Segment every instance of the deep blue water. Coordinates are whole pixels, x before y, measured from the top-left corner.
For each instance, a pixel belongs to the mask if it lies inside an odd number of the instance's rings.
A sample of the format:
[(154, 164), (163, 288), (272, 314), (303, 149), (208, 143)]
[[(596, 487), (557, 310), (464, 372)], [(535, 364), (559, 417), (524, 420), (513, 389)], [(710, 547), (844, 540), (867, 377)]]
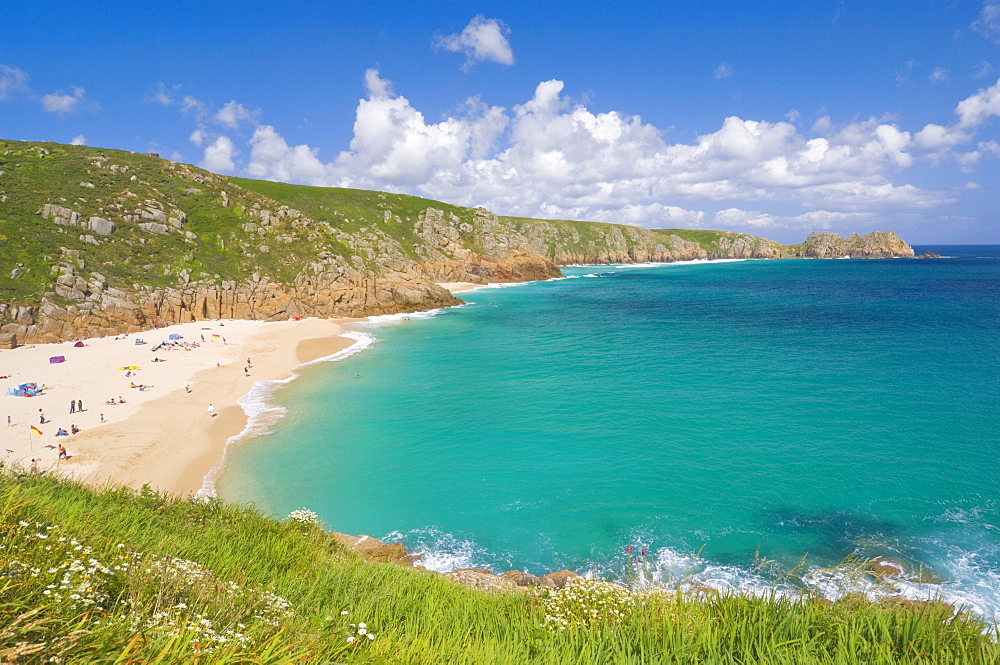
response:
[(946, 257), (938, 260), (794, 260), (565, 268), (567, 279), (462, 293), (469, 305), (426, 315), (391, 317), (357, 329), (376, 342), (343, 361), (314, 365), (269, 398), (288, 410), (267, 434), (234, 445), (219, 490), (226, 498), (251, 501), (281, 516), (300, 506), (316, 510), (333, 530), (396, 538), (425, 553), (432, 568), (479, 566), (541, 573), (563, 568), (621, 577), (630, 566), (625, 547), (646, 548), (652, 578), (751, 590), (773, 586), (774, 576), (754, 569), (757, 555), (792, 569), (806, 554), (805, 581), (832, 597), (858, 585), (822, 570), (849, 555), (894, 557), (933, 582), (898, 581), (886, 592), (915, 597), (940, 595), (991, 616), (1000, 613), (1000, 351), (1000, 247), (929, 247)]

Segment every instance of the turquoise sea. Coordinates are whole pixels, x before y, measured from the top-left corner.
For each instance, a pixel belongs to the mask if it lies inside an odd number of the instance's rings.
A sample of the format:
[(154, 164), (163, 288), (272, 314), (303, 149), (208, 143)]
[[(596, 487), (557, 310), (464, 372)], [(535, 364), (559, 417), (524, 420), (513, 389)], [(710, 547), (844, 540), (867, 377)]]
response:
[[(1000, 614), (1000, 246), (931, 246), (943, 259), (738, 261), (636, 266), (565, 267), (565, 279), (464, 292), (465, 307), (383, 318), (356, 327), (354, 354), (300, 368), (297, 381), (257, 385), (243, 405), (254, 418), (246, 436), (232, 445), (217, 490), (226, 499), (251, 502), (280, 517), (300, 507), (312, 509), (334, 530), (402, 541), (432, 568), (486, 567), (499, 571), (515, 568), (538, 574), (563, 568), (622, 579), (637, 565), (652, 580), (751, 592), (788, 586), (774, 571), (794, 569), (796, 580), (831, 598), (852, 590), (917, 598), (939, 596), (990, 617)], [(828, 569), (853, 553), (863, 557), (892, 557), (912, 572), (883, 586)]]

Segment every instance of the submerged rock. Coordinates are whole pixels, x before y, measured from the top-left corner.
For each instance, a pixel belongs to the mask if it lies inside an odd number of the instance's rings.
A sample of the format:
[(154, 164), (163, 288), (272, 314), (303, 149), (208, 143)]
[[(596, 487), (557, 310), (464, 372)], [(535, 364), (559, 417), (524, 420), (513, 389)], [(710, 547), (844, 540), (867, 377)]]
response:
[(870, 566), (870, 571), (875, 575), (882, 578), (903, 578), (907, 573), (907, 565), (898, 559), (886, 558), (879, 558), (872, 562)]
[(354, 536), (337, 532), (333, 532), (334, 537), (349, 550), (368, 560), (386, 563), (396, 563), (411, 566), (421, 557), (409, 554), (404, 545), (397, 543), (386, 544), (378, 539), (366, 535)]
[(555, 587), (556, 583), (550, 578), (536, 576), (519, 570), (510, 570), (499, 575), (504, 578), (513, 581), (519, 587)]
[(581, 576), (569, 570), (562, 570), (545, 574), (542, 578), (549, 580), (554, 584), (555, 588), (562, 588), (569, 582), (576, 579), (579, 579)]

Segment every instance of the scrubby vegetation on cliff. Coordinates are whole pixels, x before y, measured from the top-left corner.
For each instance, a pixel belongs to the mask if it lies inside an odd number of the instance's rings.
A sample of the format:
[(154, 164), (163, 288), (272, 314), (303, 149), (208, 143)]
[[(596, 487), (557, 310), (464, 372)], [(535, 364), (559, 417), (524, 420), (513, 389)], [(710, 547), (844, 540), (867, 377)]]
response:
[(125, 489), (94, 490), (58, 479), (0, 474), (0, 661), (12, 663), (415, 663), (843, 663), (995, 663), (1000, 651), (982, 622), (941, 604), (871, 603), (858, 598), (831, 603), (804, 596), (794, 599), (711, 596), (693, 600), (668, 591), (634, 593), (593, 580), (554, 589), (489, 593), (465, 588), (435, 573), (362, 560), (303, 514), (282, 521), (266, 518), (249, 508)]
[(225, 177), (149, 155), (71, 145), (0, 140), (0, 333), (15, 334), (21, 343), (64, 340), (71, 336), (107, 335), (194, 320), (223, 317), (271, 320), (300, 316), (360, 316), (426, 309), (458, 303), (434, 282), (504, 282), (547, 278), (558, 274), (558, 265), (578, 263), (615, 263), (714, 258), (776, 258), (806, 256), (912, 256), (912, 250), (892, 232), (844, 239), (834, 234), (814, 234), (801, 245), (786, 246), (758, 237), (733, 232), (656, 229), (578, 221), (554, 221), (500, 216), (481, 208), (470, 209), (411, 196), (348, 189), (311, 187)]

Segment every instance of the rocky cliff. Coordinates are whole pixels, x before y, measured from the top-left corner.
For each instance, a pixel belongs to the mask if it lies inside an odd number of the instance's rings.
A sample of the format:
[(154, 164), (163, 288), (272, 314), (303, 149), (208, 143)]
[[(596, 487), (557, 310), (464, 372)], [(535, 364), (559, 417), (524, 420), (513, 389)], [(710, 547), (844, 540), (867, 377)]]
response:
[(344, 189), (307, 187), (223, 177), (153, 156), (75, 146), (0, 141), (0, 333), (14, 333), (19, 343), (48, 342), (142, 330), (186, 321), (219, 318), (275, 320), (299, 316), (361, 316), (421, 310), (460, 302), (434, 282), (465, 281), (479, 283), (539, 280), (559, 275), (558, 265), (666, 261), (714, 258), (859, 257), (913, 256), (912, 249), (891, 231), (845, 238), (829, 233), (813, 233), (803, 245), (782, 245), (762, 238), (730, 232), (648, 229), (620, 225), (503, 217), (481, 208), (469, 209), (409, 196)]

